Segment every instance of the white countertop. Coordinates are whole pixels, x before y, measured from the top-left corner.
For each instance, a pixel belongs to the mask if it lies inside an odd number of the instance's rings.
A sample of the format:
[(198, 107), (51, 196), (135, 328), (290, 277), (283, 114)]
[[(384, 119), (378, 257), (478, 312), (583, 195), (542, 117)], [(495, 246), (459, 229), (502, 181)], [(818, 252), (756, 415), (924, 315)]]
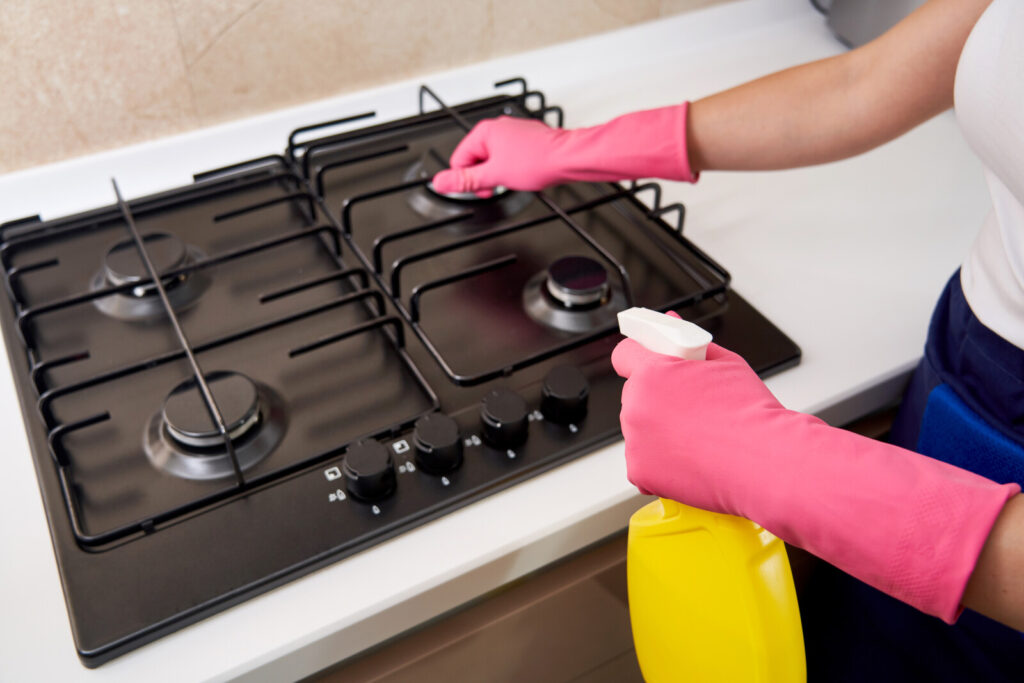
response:
[[(75, 653), (50, 540), (8, 363), (0, 362), (0, 424), (3, 428), (5, 469), (0, 484), (0, 680), (282, 680), (303, 677), (442, 613), (622, 528), (643, 500), (626, 481), (621, 442), (596, 452), (177, 632), (91, 671), (82, 667)], [(856, 159), (805, 170), (770, 173), (705, 174), (696, 187), (665, 182), (666, 200), (687, 203), (687, 235), (733, 273), (733, 287), (791, 336), (804, 350), (802, 364), (768, 380), (782, 403), (841, 424), (894, 400), (920, 355), (930, 312), (943, 284), (962, 259), (989, 206), (981, 170), (948, 112), (891, 144)], [(486, 96), (491, 82), (519, 74), (565, 109), (567, 127), (596, 123), (626, 111), (693, 99), (759, 75), (841, 51), (807, 0), (745, 0), (632, 28), (130, 148), (0, 176), (0, 222), (40, 212), (46, 219), (112, 202), (109, 177), (116, 176), (127, 198), (191, 182), (191, 173), (281, 150), (289, 130), (301, 125), (375, 108), (384, 119), (415, 113), (418, 83), (426, 82), (451, 104)]]

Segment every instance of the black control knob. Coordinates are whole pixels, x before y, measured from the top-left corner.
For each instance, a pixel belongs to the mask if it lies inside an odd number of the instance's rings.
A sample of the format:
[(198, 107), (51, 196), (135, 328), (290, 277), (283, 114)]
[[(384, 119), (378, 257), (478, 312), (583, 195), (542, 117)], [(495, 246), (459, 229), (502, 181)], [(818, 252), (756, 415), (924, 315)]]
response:
[(365, 501), (375, 501), (385, 498), (393, 492), (396, 486), (396, 478), (392, 456), (386, 447), (374, 440), (360, 441), (349, 448), (345, 456), (342, 469), (348, 491), (357, 499)]
[(481, 409), (481, 417), (484, 437), (489, 444), (498, 448), (512, 448), (521, 444), (526, 440), (528, 432), (528, 410), (525, 400), (518, 394), (508, 389), (500, 388), (492, 391), (483, 398)]
[(415, 424), (413, 438), (416, 449), (415, 460), (420, 469), (432, 474), (442, 474), (452, 471), (461, 465), (463, 458), (462, 442), (457, 423), (450, 417), (442, 413), (433, 413), (420, 418)]
[(573, 366), (558, 366), (549, 371), (544, 380), (542, 391), (541, 411), (546, 419), (552, 422), (565, 425), (579, 422), (586, 416), (589, 385), (581, 370)]

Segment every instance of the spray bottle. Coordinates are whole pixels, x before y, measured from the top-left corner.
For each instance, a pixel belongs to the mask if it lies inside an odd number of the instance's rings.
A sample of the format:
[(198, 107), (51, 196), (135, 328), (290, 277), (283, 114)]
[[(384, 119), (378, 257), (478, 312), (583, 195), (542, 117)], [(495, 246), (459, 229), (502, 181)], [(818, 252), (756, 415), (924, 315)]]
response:
[[(647, 683), (686, 681), (773, 682), (806, 681), (806, 670), (800, 617), (792, 575), (784, 543), (762, 527), (744, 518), (697, 509), (666, 498), (645, 505), (631, 517), (628, 536), (627, 563), (628, 594), (635, 649), (642, 672)], [(631, 308), (618, 314), (620, 331), (651, 351), (702, 362), (712, 335), (692, 323), (647, 309)]]

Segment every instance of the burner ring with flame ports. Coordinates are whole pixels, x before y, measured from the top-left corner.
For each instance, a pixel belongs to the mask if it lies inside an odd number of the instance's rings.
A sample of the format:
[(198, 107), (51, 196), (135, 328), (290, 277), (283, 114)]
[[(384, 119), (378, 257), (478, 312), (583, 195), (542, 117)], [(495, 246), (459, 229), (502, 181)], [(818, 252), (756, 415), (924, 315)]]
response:
[[(155, 284), (141, 284), (150, 279), (133, 240), (127, 239), (113, 244), (105, 253), (102, 267), (90, 280), (90, 291), (98, 291), (111, 287), (141, 283), (127, 291), (94, 299), (93, 303), (101, 312), (118, 319), (128, 321), (149, 321), (166, 315)], [(155, 232), (142, 236), (143, 243), (156, 271), (161, 274), (181, 268), (206, 258), (200, 250), (167, 233)], [(208, 276), (201, 270), (161, 279), (173, 310), (181, 311), (194, 304), (210, 284)]]
[[(492, 197), (482, 198), (471, 192), (444, 194), (434, 190), (432, 183), (428, 182), (423, 187), (418, 187), (407, 193), (407, 202), (416, 213), (430, 220), (441, 220), (461, 214), (468, 210), (472, 210), (476, 213), (478, 220), (487, 222), (496, 221), (516, 215), (534, 201), (532, 193), (507, 190), (504, 186), (496, 188)], [(433, 177), (424, 160), (420, 158), (406, 172), (403, 177), (404, 182), (429, 179)], [(461, 225), (457, 223), (452, 228)]]
[[(234, 468), (221, 435), (210, 415), (195, 380), (189, 378), (173, 389), (158, 412), (148, 420), (143, 440), (145, 452), (151, 463), (160, 470), (185, 479), (208, 480), (234, 476)], [(240, 468), (243, 472), (266, 458), (281, 441), (287, 424), (284, 401), (271, 389), (239, 373), (224, 371), (206, 373), (206, 381), (221, 413)]]
[(616, 314), (627, 307), (625, 295), (618, 283), (609, 281), (607, 272), (601, 264), (591, 258), (580, 256), (568, 256), (557, 260), (546, 269), (530, 278), (523, 290), (523, 306), (529, 316), (546, 327), (563, 332), (574, 333), (584, 333), (617, 323)]

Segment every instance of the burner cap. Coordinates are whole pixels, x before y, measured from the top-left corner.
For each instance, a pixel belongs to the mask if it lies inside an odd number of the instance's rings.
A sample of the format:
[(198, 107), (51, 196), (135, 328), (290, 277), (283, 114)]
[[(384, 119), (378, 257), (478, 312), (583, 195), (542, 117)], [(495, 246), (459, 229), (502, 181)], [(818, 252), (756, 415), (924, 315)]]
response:
[(546, 327), (561, 333), (578, 334), (615, 326), (618, 311), (624, 310), (628, 305), (622, 288), (614, 282), (609, 282), (603, 268), (593, 260), (581, 257), (570, 257), (553, 263), (550, 268), (538, 272), (528, 280), (523, 290), (522, 302), (524, 309), (529, 316)]
[[(189, 379), (177, 386), (165, 400), (163, 408), (163, 419), (168, 433), (175, 441), (186, 446), (197, 448), (216, 447), (223, 444), (222, 436), (215, 425), (194, 379)], [(235, 372), (219, 371), (207, 375), (206, 380), (224, 421), (230, 438), (235, 441), (248, 433), (260, 421), (259, 398), (255, 383), (246, 376)]]
[[(112, 286), (134, 285), (131, 289), (93, 299), (94, 306), (111, 317), (127, 321), (148, 321), (166, 316), (166, 311), (153, 283), (137, 284), (150, 279), (133, 240), (128, 239), (117, 243), (109, 248), (103, 259), (103, 265), (91, 278), (89, 288), (94, 292), (108, 289)], [(206, 257), (198, 248), (185, 244), (178, 238), (170, 234), (158, 232), (142, 236), (144, 245), (157, 273), (163, 273), (202, 261)], [(173, 311), (181, 311), (195, 304), (210, 285), (209, 277), (201, 270), (194, 270), (187, 274), (161, 278)]]
[[(443, 194), (436, 191), (431, 182), (427, 182), (407, 193), (406, 198), (411, 208), (419, 214), (431, 220), (443, 220), (471, 210), (474, 214), (474, 219), (470, 223), (476, 229), (480, 224), (503, 219), (518, 214), (533, 201), (533, 194), (526, 192), (515, 192), (503, 187), (495, 188), (492, 197), (482, 198), (471, 192)], [(424, 155), (410, 166), (402, 177), (404, 181), (422, 181), (432, 178), (435, 169), (439, 170), (443, 166), (430, 159), (429, 155)], [(466, 229), (466, 223), (458, 223), (462, 230)]]
[(595, 260), (581, 256), (567, 256), (556, 261), (548, 268), (546, 285), (548, 292), (558, 301), (568, 307), (587, 306), (597, 304), (606, 299), (609, 289), (607, 273), (603, 266)]
[[(105, 273), (109, 282), (114, 285), (121, 285), (149, 279), (148, 273), (133, 240), (129, 239), (117, 243), (108, 250), (104, 259)], [(187, 258), (187, 249), (180, 239), (167, 233), (150, 233), (141, 238), (156, 271), (163, 273), (181, 266)], [(138, 294), (142, 295), (150, 293), (149, 291)]]
[(494, 188), (491, 197), (481, 198), (474, 192), (460, 192), (442, 193), (437, 191), (434, 187), (432, 182), (428, 182), (425, 187), (435, 195), (449, 200), (465, 202), (476, 202), (495, 198), (505, 194), (509, 190), (503, 186), (498, 186)]

